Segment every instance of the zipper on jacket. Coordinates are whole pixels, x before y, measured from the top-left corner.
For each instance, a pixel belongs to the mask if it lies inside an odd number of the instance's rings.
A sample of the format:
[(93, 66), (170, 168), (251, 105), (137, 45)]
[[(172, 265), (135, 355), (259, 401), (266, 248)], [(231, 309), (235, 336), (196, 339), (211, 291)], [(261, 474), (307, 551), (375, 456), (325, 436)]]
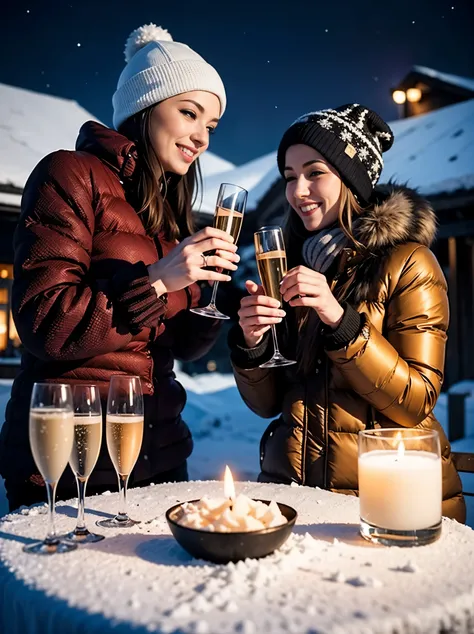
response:
[(302, 485), (305, 485), (306, 481), (306, 452), (307, 444), (308, 422), (308, 395), (307, 380), (305, 380), (304, 402), (303, 415), (303, 427), (302, 450), (301, 462), (302, 480)]
[(154, 373), (154, 361), (150, 350), (148, 346), (149, 345), (148, 343), (145, 353), (150, 362), (150, 373), (149, 375), (150, 379), (147, 383), (148, 388), (150, 389), (150, 393), (154, 395), (153, 371)]
[(325, 438), (324, 461), (324, 476), (323, 481), (324, 489), (327, 489), (327, 483), (328, 479), (327, 475), (328, 465), (328, 421), (329, 399), (328, 374), (329, 376), (329, 364), (326, 358), (325, 367), (325, 397), (324, 420), (324, 432)]
[(370, 416), (368, 421), (366, 425), (366, 430), (371, 430), (375, 429), (376, 419), (375, 413), (375, 409), (371, 404), (370, 409)]
[(160, 261), (163, 257), (163, 248), (159, 239), (156, 235), (154, 238), (155, 246), (157, 250), (158, 256), (158, 258)]
[(192, 297), (191, 293), (188, 288), (189, 287), (185, 287), (184, 290), (186, 294), (187, 300), (187, 306), (186, 310), (190, 310), (192, 302)]
[[(328, 362), (326, 358), (325, 367), (325, 397), (326, 401), (324, 411), (324, 465), (323, 488), (327, 488), (328, 449), (328, 404), (329, 400), (328, 379)], [(301, 461), (302, 459), (302, 485), (306, 484), (306, 456), (307, 446), (308, 424), (308, 407), (307, 384), (307, 378), (305, 384), (303, 427), (302, 452)], [(343, 265), (340, 264), (339, 269), (333, 279), (330, 286), (330, 290), (333, 291), (341, 275), (347, 259), (348, 255), (346, 252), (343, 258)]]

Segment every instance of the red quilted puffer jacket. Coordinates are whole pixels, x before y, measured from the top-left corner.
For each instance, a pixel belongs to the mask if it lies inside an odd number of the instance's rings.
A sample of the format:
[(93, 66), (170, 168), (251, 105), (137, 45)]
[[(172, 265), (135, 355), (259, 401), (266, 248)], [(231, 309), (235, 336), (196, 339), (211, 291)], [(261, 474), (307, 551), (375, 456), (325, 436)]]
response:
[[(184, 388), (176, 381), (173, 371), (174, 358), (190, 360), (206, 354), (216, 339), (219, 323), (190, 313), (187, 309), (198, 302), (201, 289), (196, 285), (159, 299), (149, 281), (146, 267), (165, 255), (175, 246), (161, 235), (155, 239), (146, 234), (142, 221), (131, 203), (138, 158), (134, 144), (122, 135), (95, 122), (88, 122), (81, 128), (75, 151), (57, 151), (44, 158), (34, 170), (25, 187), (19, 224), (14, 237), (15, 260), (12, 298), (15, 323), (25, 348), (21, 371), (14, 383), (0, 439), (0, 471), (7, 480), (22, 481), (37, 471), (30, 452), (28, 437), (28, 406), (34, 381), (96, 382), (105, 402), (110, 376), (115, 373), (140, 375), (145, 396), (145, 429), (142, 450), (134, 472), (135, 481), (143, 480), (180, 465), (192, 451), (191, 435), (181, 416), (186, 400)], [(91, 477), (91, 484), (115, 484), (116, 478), (104, 444), (98, 464)]]

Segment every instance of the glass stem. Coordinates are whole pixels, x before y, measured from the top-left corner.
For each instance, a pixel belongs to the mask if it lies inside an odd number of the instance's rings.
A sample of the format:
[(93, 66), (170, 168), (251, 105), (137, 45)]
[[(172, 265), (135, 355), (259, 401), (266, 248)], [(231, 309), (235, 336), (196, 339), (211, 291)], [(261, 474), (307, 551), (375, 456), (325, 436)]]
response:
[(128, 519), (127, 508), (127, 500), (126, 498), (129, 475), (120, 475), (120, 473), (118, 477), (119, 485), (119, 493), (120, 497), (118, 517), (119, 520), (124, 520)]
[(48, 532), (46, 537), (45, 542), (49, 544), (54, 544), (59, 541), (56, 534), (55, 523), (55, 496), (56, 492), (57, 482), (52, 483), (46, 482), (47, 493), (48, 503)]
[(277, 337), (275, 324), (272, 324), (271, 327), (273, 341), (274, 347), (274, 357), (276, 356), (280, 356), (280, 354)]
[(214, 307), (215, 307), (216, 298), (217, 294), (218, 284), (219, 286), (219, 281), (215, 281), (213, 285), (212, 296), (211, 294), (210, 305)]
[(78, 507), (77, 522), (75, 530), (76, 533), (82, 533), (86, 532), (86, 528), (84, 519), (85, 511), (85, 494), (87, 482), (87, 479), (76, 477), (76, 480), (78, 492)]

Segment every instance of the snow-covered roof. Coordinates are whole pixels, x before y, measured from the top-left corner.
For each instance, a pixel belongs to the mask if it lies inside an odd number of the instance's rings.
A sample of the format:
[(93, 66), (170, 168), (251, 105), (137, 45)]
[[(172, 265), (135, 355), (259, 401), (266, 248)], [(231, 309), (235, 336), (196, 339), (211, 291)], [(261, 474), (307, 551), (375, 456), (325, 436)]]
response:
[(21, 195), (16, 193), (12, 193), (4, 192), (0, 191), (0, 205), (4, 205), (14, 207), (20, 207), (21, 201)]
[(474, 79), (464, 77), (451, 74), (445, 73), (423, 66), (416, 65), (413, 67), (413, 71), (423, 74), (427, 76), (474, 92)]
[(280, 175), (276, 169), (276, 154), (272, 152), (243, 165), (235, 168), (215, 175), (203, 181), (203, 192), (202, 203), (199, 210), (205, 213), (214, 213), (216, 199), (220, 184), (225, 182), (235, 184), (240, 186), (247, 190), (249, 194), (247, 205), (247, 209), (254, 209), (257, 205), (259, 201), (277, 179)]
[[(395, 180), (417, 188), (423, 195), (433, 195), (453, 192), (459, 189), (474, 189), (474, 98), (425, 114), (389, 123), (395, 133), (395, 141), (391, 150), (384, 155), (385, 165), (380, 182)], [(204, 194), (201, 212), (213, 213), (219, 184), (224, 181), (234, 183), (243, 187), (249, 191), (248, 210), (254, 210), (259, 202), (279, 177), (276, 161), (276, 151), (234, 169), (207, 179), (204, 184)]]
[(381, 178), (382, 182), (392, 179), (418, 188), (423, 195), (434, 195), (453, 192), (459, 189), (474, 189), (474, 98), (426, 114), (397, 121), (390, 124), (395, 136), (395, 141), (391, 150), (384, 155), (385, 165)]
[(231, 170), (235, 168), (234, 164), (214, 154), (208, 150), (201, 156), (199, 160), (203, 179), (210, 177), (216, 174)]
[[(22, 188), (35, 165), (47, 154), (58, 149), (74, 149), (79, 128), (87, 120), (97, 120), (94, 116), (74, 101), (27, 90), (0, 83), (0, 185), (7, 184)], [(200, 160), (203, 177), (209, 178), (216, 173), (234, 168), (233, 164), (207, 151)]]
[(35, 165), (47, 154), (60, 148), (73, 149), (80, 126), (89, 119), (96, 119), (74, 101), (43, 94), (3, 84), (0, 85), (0, 184), (9, 184), (22, 188)]

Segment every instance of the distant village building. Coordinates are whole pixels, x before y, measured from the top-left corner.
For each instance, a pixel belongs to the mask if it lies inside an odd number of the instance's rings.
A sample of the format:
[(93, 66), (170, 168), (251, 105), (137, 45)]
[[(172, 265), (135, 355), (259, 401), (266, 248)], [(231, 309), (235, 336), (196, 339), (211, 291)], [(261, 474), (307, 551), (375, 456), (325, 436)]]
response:
[(395, 103), (399, 104), (403, 118), (431, 112), (449, 105), (458, 103), (474, 98), (474, 79), (439, 72), (435, 70), (421, 66), (414, 66), (411, 70), (393, 90), (392, 95)]

